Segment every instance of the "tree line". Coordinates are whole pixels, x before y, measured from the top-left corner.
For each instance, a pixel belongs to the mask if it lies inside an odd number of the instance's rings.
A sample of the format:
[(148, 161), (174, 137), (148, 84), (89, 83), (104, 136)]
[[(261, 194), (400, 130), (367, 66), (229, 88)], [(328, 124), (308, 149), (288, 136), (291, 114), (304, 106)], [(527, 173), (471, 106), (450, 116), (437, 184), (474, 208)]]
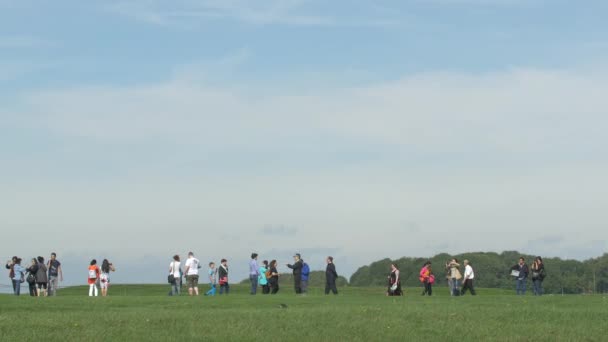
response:
[[(399, 267), (403, 286), (411, 287), (420, 286), (418, 278), (419, 270), (426, 261), (430, 259), (437, 281), (436, 286), (447, 286), (444, 266), (446, 261), (455, 257), (460, 261), (468, 259), (471, 263), (475, 271), (475, 286), (481, 288), (498, 288), (509, 289), (514, 288), (514, 280), (510, 275), (510, 268), (517, 263), (520, 256), (526, 258), (526, 263), (531, 264), (535, 256), (523, 254), (516, 251), (506, 251), (500, 254), (492, 252), (479, 252), (450, 255), (444, 253), (428, 258), (403, 257), (397, 260), (383, 259), (359, 268), (351, 277), (349, 282), (349, 286), (386, 286), (390, 263), (395, 262)], [(557, 258), (543, 258), (547, 275), (544, 283), (545, 293), (554, 294), (562, 294), (604, 293), (608, 292), (608, 253), (600, 257), (582, 261)]]

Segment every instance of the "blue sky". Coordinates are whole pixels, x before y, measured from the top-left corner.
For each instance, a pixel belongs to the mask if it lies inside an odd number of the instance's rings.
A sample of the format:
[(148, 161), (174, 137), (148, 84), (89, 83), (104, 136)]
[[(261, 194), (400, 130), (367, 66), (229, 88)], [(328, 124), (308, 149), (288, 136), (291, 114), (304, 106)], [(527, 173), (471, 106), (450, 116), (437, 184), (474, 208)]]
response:
[[(517, 250), (583, 259), (606, 251), (605, 227), (608, 160), (606, 156), (608, 45), (605, 1), (475, 0), (329, 1), (301, 0), (99, 1), (0, 1), (0, 148), (2, 185), (0, 226), (11, 237), (0, 241), (3, 256), (46, 254), (49, 247), (75, 260), (108, 255), (122, 262), (129, 271), (117, 276), (120, 281), (163, 281), (156, 273), (134, 276), (139, 264), (152, 270), (168, 256), (194, 249), (205, 259), (234, 258), (236, 274), (243, 273), (250, 248), (269, 258), (288, 259), (294, 251), (302, 251), (319, 269), (326, 254), (333, 253), (348, 276), (358, 266), (383, 257), (420, 256), (476, 250)], [(45, 237), (50, 229), (53, 235), (19, 247), (10, 242), (28, 232)], [(101, 237), (89, 243), (91, 234)]]

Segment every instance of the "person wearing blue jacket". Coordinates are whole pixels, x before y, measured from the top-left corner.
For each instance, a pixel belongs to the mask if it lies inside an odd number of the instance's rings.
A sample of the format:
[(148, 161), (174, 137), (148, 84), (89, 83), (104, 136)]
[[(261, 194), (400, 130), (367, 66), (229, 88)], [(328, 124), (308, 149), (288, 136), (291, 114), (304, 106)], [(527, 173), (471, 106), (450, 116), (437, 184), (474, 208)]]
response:
[(15, 295), (18, 296), (20, 295), (21, 283), (23, 283), (25, 278), (25, 274), (28, 270), (20, 265), (22, 260), (23, 259), (17, 258), (15, 262), (12, 266), (12, 267), (14, 274), (12, 280), (14, 292)]
[(309, 280), (310, 269), (308, 264), (303, 260), (302, 261), (301, 282), (301, 290), (302, 294), (306, 294), (308, 286)]

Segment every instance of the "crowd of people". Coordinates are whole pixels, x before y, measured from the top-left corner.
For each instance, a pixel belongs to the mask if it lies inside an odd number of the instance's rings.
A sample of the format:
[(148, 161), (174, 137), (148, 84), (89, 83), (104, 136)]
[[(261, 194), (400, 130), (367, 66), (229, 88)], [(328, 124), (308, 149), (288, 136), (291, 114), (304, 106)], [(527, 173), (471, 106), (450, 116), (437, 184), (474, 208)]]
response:
[[(468, 292), (475, 297), (476, 293), (474, 285), (475, 274), (474, 270), (469, 260), (463, 260), (464, 272), (464, 276), (461, 272), (461, 265), (458, 259), (454, 258), (447, 261), (444, 268), (447, 285), (451, 296), (460, 296), (464, 295)], [(527, 284), (531, 272), (531, 279), (533, 284), (535, 297), (543, 295), (543, 282), (546, 276), (546, 272), (542, 258), (538, 255), (530, 268), (526, 263), (524, 257), (520, 257), (518, 263), (510, 269), (511, 275), (515, 280), (517, 295), (525, 295)], [(431, 296), (433, 291), (433, 286), (436, 281), (433, 271), (431, 261), (427, 261), (423, 265), (419, 273), (419, 279), (423, 287), (422, 296), (426, 295)], [(388, 296), (403, 296), (401, 285), (400, 271), (396, 263), (390, 264), (390, 272), (388, 276), (388, 288), (386, 294)]]
[[(41, 255), (31, 259), (30, 265), (22, 265), (23, 260), (16, 256), (6, 263), (14, 294), (19, 296), (22, 283), (28, 282), (30, 296), (56, 296), (59, 283), (63, 281), (63, 270), (55, 252), (51, 254), (47, 262)], [(172, 296), (181, 295), (184, 279), (189, 296), (199, 296), (199, 276), (202, 264), (190, 251), (183, 266), (179, 255), (174, 255), (169, 267), (168, 281), (171, 287), (168, 294)], [(250, 295), (256, 295), (259, 287), (264, 295), (269, 294), (273, 295), (279, 293), (279, 273), (277, 260), (264, 260), (258, 264), (258, 253), (252, 253), (249, 264)], [(475, 297), (475, 272), (469, 259), (462, 262), (463, 274), (461, 270), (461, 265), (456, 257), (445, 263), (444, 267), (446, 282), (451, 296), (462, 296), (468, 292)], [(510, 268), (510, 275), (515, 279), (516, 295), (525, 295), (529, 277), (532, 281), (534, 295), (539, 296), (543, 294), (543, 283), (546, 273), (542, 258), (537, 256), (531, 266), (527, 265), (524, 257), (519, 258), (517, 264)], [(97, 260), (93, 259), (89, 264), (87, 280), (89, 287), (89, 296), (98, 296), (100, 288), (102, 296), (107, 296), (110, 283), (110, 274), (116, 270), (114, 266), (107, 258), (102, 261), (101, 267), (97, 265)], [(204, 295), (213, 296), (219, 291), (219, 295), (229, 295), (230, 289), (228, 259), (221, 259), (219, 267), (213, 262), (209, 262), (206, 274), (209, 288)], [(293, 257), (293, 262), (284, 265), (292, 271), (295, 293), (305, 295), (308, 290), (310, 267), (297, 252)], [(422, 296), (432, 296), (436, 280), (431, 261), (427, 261), (423, 264), (418, 277), (423, 289)], [(338, 276), (333, 258), (329, 255), (326, 259), (325, 282), (325, 294), (338, 294), (336, 283)], [(401, 275), (397, 263), (391, 263), (386, 296), (402, 296)]]
[[(171, 288), (168, 294), (172, 296), (181, 294), (182, 284), (184, 277), (189, 296), (198, 296), (200, 275), (202, 266), (200, 261), (195, 257), (193, 252), (189, 252), (183, 268), (179, 255), (174, 255), (169, 267), (168, 282)], [(273, 295), (279, 292), (279, 281), (280, 275), (277, 260), (263, 260), (260, 265), (257, 253), (252, 253), (249, 264), (250, 295), (256, 295), (260, 286), (264, 295), (268, 294)], [(206, 273), (209, 288), (204, 295), (215, 296), (219, 285), (219, 295), (229, 294), (230, 290), (228, 259), (221, 259), (219, 268), (214, 262), (210, 262)], [(292, 271), (295, 294), (307, 294), (310, 271), (310, 266), (302, 259), (301, 254), (297, 253), (293, 256), (294, 262), (284, 265)], [(338, 294), (336, 283), (338, 276), (332, 257), (328, 256), (326, 260), (326, 279), (325, 294)]]

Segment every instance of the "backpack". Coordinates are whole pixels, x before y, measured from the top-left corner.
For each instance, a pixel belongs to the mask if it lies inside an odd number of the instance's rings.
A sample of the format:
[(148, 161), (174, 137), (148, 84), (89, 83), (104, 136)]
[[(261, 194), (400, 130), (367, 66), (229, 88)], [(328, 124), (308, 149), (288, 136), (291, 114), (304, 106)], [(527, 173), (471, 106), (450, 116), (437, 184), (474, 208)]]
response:
[(91, 279), (96, 279), (97, 277), (97, 273), (95, 268), (93, 268), (88, 270), (88, 278)]
[(307, 263), (303, 263), (301, 274), (305, 276), (308, 276), (310, 272), (310, 269), (308, 264)]

